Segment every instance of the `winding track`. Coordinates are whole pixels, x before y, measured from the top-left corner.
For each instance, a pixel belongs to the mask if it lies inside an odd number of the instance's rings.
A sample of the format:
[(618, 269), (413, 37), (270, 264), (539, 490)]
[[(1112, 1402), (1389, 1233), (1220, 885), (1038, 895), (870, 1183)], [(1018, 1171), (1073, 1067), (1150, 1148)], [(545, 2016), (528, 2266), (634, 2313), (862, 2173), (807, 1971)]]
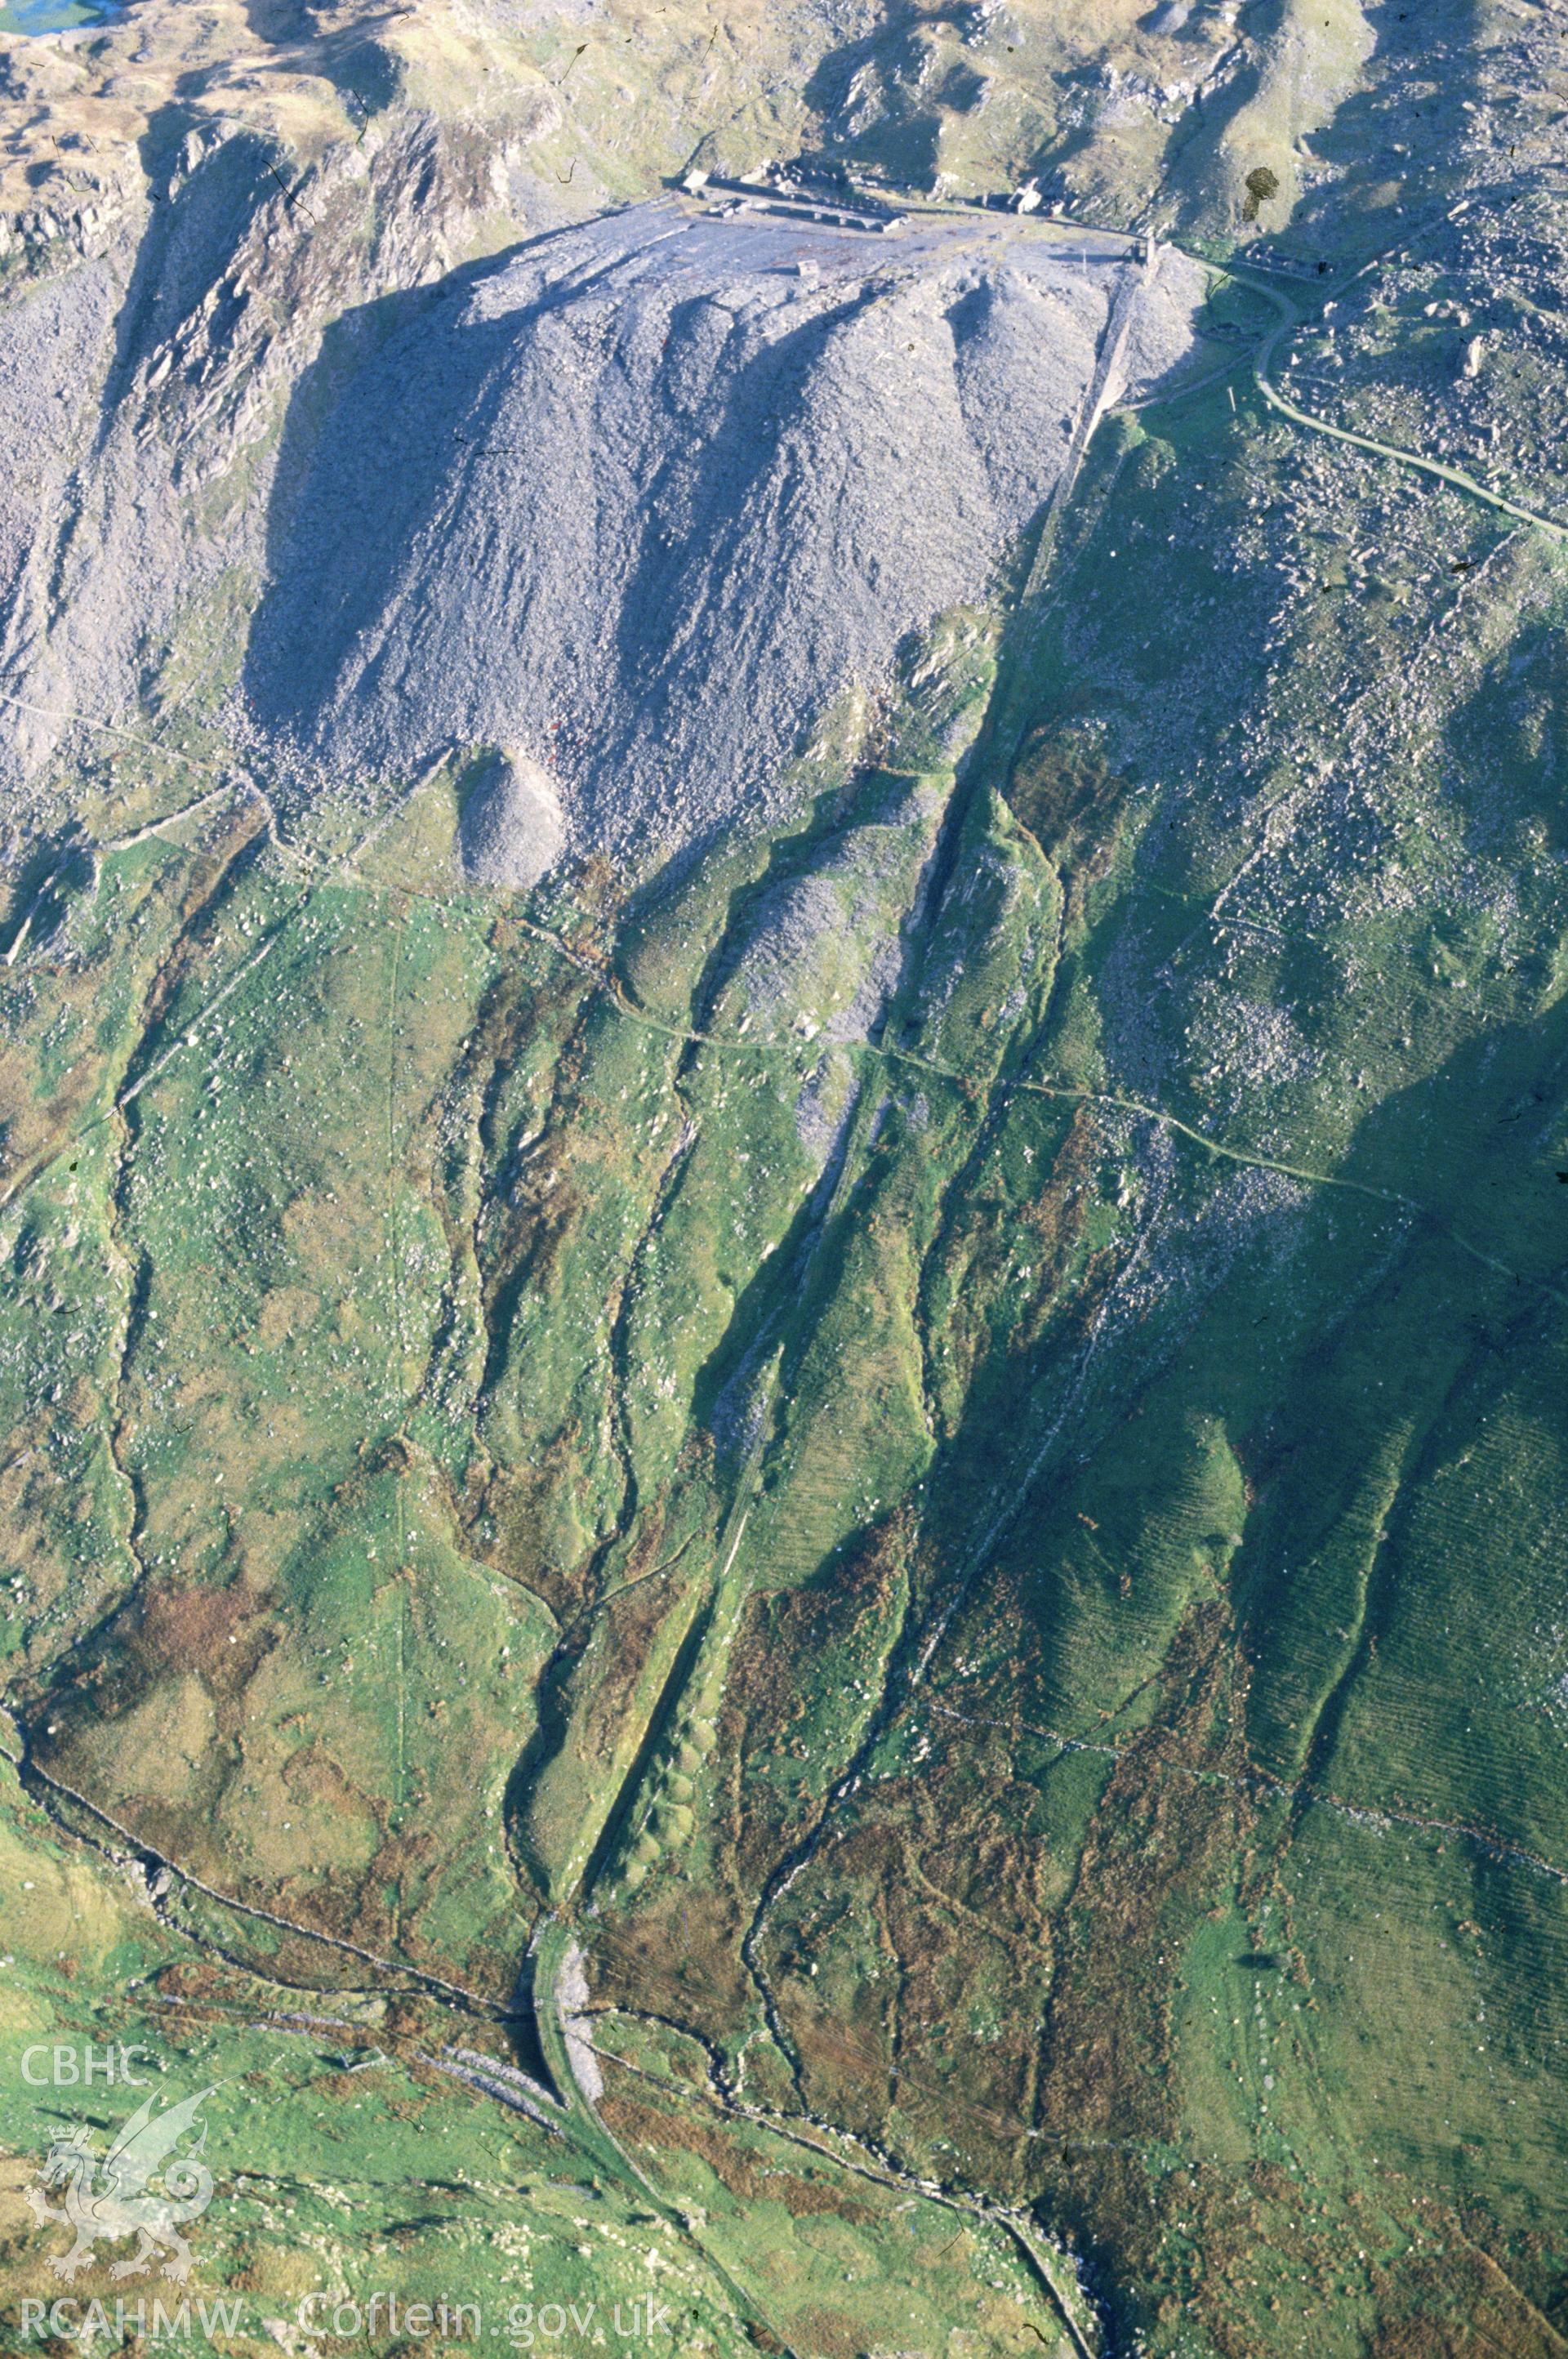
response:
[(1301, 408), (1280, 390), (1269, 373), (1271, 361), (1281, 342), (1303, 323), (1303, 315), (1282, 292), (1249, 274), (1228, 271), (1225, 274), (1264, 295), (1280, 308), (1282, 317), (1255, 353), (1253, 378), (1266, 405), (1298, 426), (1432, 477), (1518, 522), (1535, 527), (1561, 542), (1568, 542), (1568, 526), (1541, 512), (1508, 499), (1461, 469), (1338, 425)]

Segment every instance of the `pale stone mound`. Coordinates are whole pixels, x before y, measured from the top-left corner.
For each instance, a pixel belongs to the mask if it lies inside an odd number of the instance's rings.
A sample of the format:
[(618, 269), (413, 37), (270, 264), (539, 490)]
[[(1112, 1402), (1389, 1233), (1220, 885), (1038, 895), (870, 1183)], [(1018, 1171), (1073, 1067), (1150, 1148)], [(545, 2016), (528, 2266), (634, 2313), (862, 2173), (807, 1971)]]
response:
[(473, 883), (515, 890), (527, 890), (553, 865), (566, 845), (566, 825), (559, 791), (550, 773), (529, 755), (516, 748), (497, 748), (481, 757), (468, 774), (459, 824), (459, 851), (465, 876)]

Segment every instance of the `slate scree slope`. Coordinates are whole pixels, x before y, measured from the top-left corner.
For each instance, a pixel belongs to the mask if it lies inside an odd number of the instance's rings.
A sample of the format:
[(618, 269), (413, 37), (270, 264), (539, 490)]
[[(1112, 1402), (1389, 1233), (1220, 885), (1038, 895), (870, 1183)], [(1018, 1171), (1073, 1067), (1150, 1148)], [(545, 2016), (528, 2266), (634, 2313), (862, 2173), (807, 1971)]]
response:
[[(451, 748), (482, 743), (516, 751), (556, 783), (561, 816), (517, 817), (531, 869), (546, 844), (666, 851), (737, 820), (776, 818), (781, 772), (831, 700), (852, 683), (880, 681), (899, 640), (946, 608), (980, 597), (1058, 479), (1091, 386), (1101, 401), (1148, 386), (1182, 360), (1203, 288), (1198, 268), (1167, 248), (1152, 272), (1124, 250), (1081, 251), (1012, 225), (903, 222), (898, 234), (661, 200), (550, 234), (394, 301), (395, 318), (338, 324), (341, 358), (308, 368), (276, 449), (213, 536), (191, 528), (192, 487), (219, 466), (235, 423), (200, 400), (177, 435), (148, 435), (142, 411), (153, 355), (122, 348), (108, 367), (112, 399), (76, 469), (40, 469), (36, 504), (10, 520), (12, 581), (72, 563), (72, 597), (31, 642), (16, 634), (9, 680), (30, 703), (104, 710), (104, 689), (132, 690), (138, 657), (224, 563), (253, 561), (260, 592), (241, 678), (242, 713), (275, 771), (302, 792), (364, 777), (406, 781)], [(106, 361), (109, 307), (90, 275), (23, 305), (7, 437), (25, 440), (36, 408), (65, 412), (68, 391), (36, 382), (40, 352), (72, 383)], [(1123, 287), (1115, 380), (1096, 385), (1097, 361)], [(38, 759), (38, 723), (13, 718), (13, 746)]]

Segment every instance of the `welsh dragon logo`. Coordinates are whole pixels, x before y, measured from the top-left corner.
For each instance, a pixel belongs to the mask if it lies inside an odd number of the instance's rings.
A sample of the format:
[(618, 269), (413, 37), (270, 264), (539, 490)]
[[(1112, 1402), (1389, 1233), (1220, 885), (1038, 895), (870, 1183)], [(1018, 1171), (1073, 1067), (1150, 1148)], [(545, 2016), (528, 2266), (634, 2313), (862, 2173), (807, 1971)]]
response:
[[(163, 2277), (183, 2283), (191, 2272), (191, 2250), (179, 2230), (206, 2211), (213, 2191), (212, 2175), (201, 2160), (207, 2128), (198, 2121), (199, 2109), (214, 2090), (211, 2088), (156, 2112), (157, 2093), (148, 2097), (124, 2125), (100, 2160), (95, 2130), (81, 2125), (54, 2139), (27, 2199), (40, 2225), (59, 2222), (74, 2232), (74, 2242), (66, 2252), (49, 2255), (49, 2267), (68, 2283), (93, 2260), (96, 2242), (137, 2237), (136, 2252), (111, 2265), (110, 2277), (117, 2280), (142, 2274), (163, 2254)], [(175, 2152), (183, 2137), (200, 2132), (185, 2154)], [(59, 2205), (47, 2201), (45, 2190), (64, 2190)]]

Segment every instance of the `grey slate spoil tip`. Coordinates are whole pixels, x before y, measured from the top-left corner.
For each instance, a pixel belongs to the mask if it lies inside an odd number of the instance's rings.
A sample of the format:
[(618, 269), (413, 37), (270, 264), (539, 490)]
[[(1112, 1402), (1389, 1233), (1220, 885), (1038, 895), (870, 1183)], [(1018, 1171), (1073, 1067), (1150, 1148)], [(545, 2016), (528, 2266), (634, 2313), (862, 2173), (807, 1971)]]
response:
[(495, 748), (481, 756), (467, 774), (459, 825), (459, 847), (464, 874), (469, 882), (514, 890), (528, 889), (553, 865), (566, 845), (566, 825), (557, 782), (541, 764), (517, 748)]

